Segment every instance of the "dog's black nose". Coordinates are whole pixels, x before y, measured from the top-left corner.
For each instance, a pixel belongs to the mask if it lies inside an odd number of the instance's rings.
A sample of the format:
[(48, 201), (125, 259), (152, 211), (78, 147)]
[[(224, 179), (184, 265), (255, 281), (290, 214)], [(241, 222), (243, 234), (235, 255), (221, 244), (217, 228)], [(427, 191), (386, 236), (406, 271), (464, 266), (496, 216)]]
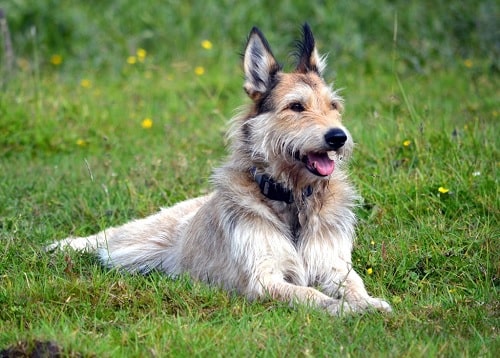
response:
[(329, 147), (333, 150), (337, 150), (343, 146), (347, 140), (347, 136), (345, 132), (342, 130), (338, 128), (333, 128), (328, 131), (325, 135), (325, 140)]

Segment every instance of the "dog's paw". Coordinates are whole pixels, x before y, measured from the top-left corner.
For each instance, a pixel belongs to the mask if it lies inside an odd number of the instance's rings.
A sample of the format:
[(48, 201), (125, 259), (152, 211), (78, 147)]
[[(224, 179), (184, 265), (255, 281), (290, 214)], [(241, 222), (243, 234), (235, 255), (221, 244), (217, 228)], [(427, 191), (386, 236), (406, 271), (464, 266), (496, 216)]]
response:
[[(392, 308), (389, 303), (382, 299), (369, 296), (368, 297), (360, 297), (354, 298), (350, 297), (350, 299), (338, 300), (343, 305), (337, 309), (340, 313), (345, 312), (345, 313), (356, 312), (360, 313), (369, 311), (376, 310), (383, 312), (392, 312)], [(334, 309), (333, 304), (330, 309)]]
[(51, 252), (63, 250), (70, 247), (77, 250), (82, 250), (80, 249), (85, 248), (84, 243), (78, 242), (83, 240), (80, 238), (68, 237), (68, 238), (61, 240), (56, 241), (49, 245), (45, 246), (44, 251), (47, 252)]
[(370, 298), (369, 302), (370, 306), (380, 311), (387, 312), (392, 312), (392, 308), (391, 305), (384, 300), (379, 298)]

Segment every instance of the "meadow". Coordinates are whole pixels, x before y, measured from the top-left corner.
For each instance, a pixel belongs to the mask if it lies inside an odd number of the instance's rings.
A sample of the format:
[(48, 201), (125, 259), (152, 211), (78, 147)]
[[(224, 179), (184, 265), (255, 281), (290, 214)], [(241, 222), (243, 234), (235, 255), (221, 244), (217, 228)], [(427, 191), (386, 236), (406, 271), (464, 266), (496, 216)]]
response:
[[(326, 2), (206, 1), (55, 1), (20, 0), (1, 4), (7, 17), (12, 43), (12, 54), (2, 34), (0, 97), (0, 356), (36, 353), (106, 357), (214, 356), (497, 357), (500, 351), (500, 305), (498, 297), (500, 269), (499, 126), (500, 71), (499, 4), (494, 1), (346, 1)], [(361, 195), (354, 264), (372, 294), (389, 300), (395, 312), (331, 317), (321, 311), (275, 302), (250, 302), (241, 297), (191, 281), (188, 277), (172, 279), (155, 272), (144, 277), (103, 268), (92, 255), (73, 252), (50, 254), (43, 251), (44, 244), (69, 235), (86, 235), (154, 212), (184, 199), (208, 192), (211, 170), (225, 158), (225, 126), (238, 107), (249, 102), (244, 93), (240, 54), (251, 26), (258, 25), (266, 35), (278, 59), (291, 66), (293, 59), (289, 54), (305, 20), (312, 26), (320, 52), (329, 54), (326, 78), (342, 89), (346, 110), (343, 119), (357, 143), (349, 171)], [(10, 66), (8, 54), (16, 58)]]

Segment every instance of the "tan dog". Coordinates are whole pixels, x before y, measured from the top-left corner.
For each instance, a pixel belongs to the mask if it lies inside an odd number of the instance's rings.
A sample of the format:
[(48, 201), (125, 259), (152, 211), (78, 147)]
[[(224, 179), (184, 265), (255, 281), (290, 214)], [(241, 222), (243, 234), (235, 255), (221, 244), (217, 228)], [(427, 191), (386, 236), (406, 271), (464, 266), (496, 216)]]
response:
[(104, 264), (134, 272), (145, 272), (155, 269), (173, 276), (188, 273), (192, 278), (242, 294), (251, 299), (270, 297), (279, 300), (313, 305), (322, 308), (335, 315), (344, 312), (363, 311), (372, 307), (384, 311), (392, 311), (389, 304), (368, 294), (360, 277), (352, 268), (351, 257), (354, 234), (356, 192), (348, 180), (344, 167), (353, 147), (352, 138), (341, 122), (342, 100), (321, 78), (326, 62), (318, 55), (311, 30), (307, 24), (303, 28), (303, 39), (298, 48), (298, 65), (293, 73), (284, 73), (275, 59), (263, 34), (256, 27), (251, 30), (244, 55), (245, 91), (253, 101), (248, 109), (233, 119), (230, 131), (230, 154), (224, 165), (215, 170), (212, 179), (214, 190), (210, 195), (185, 201), (144, 219), (131, 222), (116, 228), (110, 228), (89, 237), (68, 238), (50, 245), (48, 249), (71, 247), (78, 250), (97, 251)]

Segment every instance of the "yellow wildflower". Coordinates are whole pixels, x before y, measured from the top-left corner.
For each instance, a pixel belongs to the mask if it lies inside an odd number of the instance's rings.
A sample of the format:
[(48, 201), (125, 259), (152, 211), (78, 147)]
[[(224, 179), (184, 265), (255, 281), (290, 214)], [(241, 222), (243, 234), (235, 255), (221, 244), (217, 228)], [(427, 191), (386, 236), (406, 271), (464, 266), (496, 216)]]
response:
[(449, 189), (441, 186), (441, 187), (438, 188), (439, 193), (445, 194), (449, 192)]
[(201, 43), (201, 45), (204, 49), (209, 50), (213, 47), (212, 43), (208, 40), (203, 40)]
[(372, 275), (373, 274), (373, 270), (372, 267), (368, 267), (370, 268), (367, 268), (366, 272), (368, 275)]
[(80, 138), (78, 140), (77, 138), (76, 144), (81, 147), (84, 147), (86, 145), (86, 141)]
[(153, 125), (153, 123), (152, 119), (148, 118), (145, 118), (141, 123), (142, 128), (147, 129), (151, 128)]
[(138, 50), (137, 48), (136, 54), (139, 61), (140, 62), (144, 62), (145, 59), (147, 55), (147, 51), (145, 49), (139, 48)]
[(204, 74), (205, 72), (205, 71), (204, 67), (201, 66), (197, 66), (194, 71), (196, 75), (200, 76)]
[(137, 62), (137, 58), (134, 56), (129, 56), (127, 59), (127, 63), (133, 65), (131, 64), (135, 64)]
[(471, 59), (467, 59), (463, 61), (465, 62), (464, 63), (465, 67), (470, 68), (474, 67), (473, 66), (473, 63)]
[(51, 56), (50, 61), (54, 66), (56, 66), (60, 65), (63, 61), (62, 56), (58, 54), (55, 54)]
[(92, 87), (92, 84), (90, 80), (86, 79), (82, 79), (80, 83), (81, 87), (85, 88), (89, 88)]
[(410, 140), (406, 140), (403, 142), (403, 146), (405, 147), (409, 147), (410, 146), (412, 142)]
[(398, 304), (402, 302), (402, 301), (401, 297), (397, 296), (395, 296), (392, 298), (392, 302), (395, 304)]

